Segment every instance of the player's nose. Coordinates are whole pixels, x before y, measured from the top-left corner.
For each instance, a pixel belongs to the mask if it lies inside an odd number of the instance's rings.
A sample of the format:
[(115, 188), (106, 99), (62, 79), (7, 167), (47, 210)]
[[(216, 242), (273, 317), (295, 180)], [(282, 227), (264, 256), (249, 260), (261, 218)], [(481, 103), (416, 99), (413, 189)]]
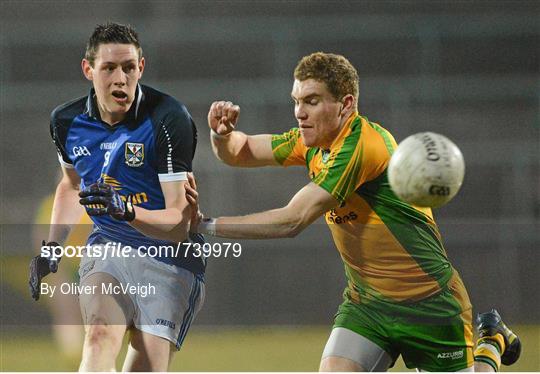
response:
[(304, 110), (302, 105), (299, 105), (295, 107), (295, 116), (297, 120), (302, 120), (307, 118), (307, 112)]
[(126, 84), (127, 80), (127, 74), (121, 69), (116, 69), (113, 76), (113, 81), (115, 85), (120, 85), (122, 86)]

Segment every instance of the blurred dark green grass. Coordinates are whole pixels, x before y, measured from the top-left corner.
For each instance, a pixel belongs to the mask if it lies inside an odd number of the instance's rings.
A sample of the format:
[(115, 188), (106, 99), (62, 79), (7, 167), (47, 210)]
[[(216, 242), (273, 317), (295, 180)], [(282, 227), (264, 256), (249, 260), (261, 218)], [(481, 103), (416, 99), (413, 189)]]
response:
[[(176, 354), (170, 371), (317, 371), (321, 354), (330, 330), (330, 326), (289, 327), (285, 326), (245, 327), (226, 327), (194, 326), (188, 336), (181, 351)], [(0, 371), (77, 371), (78, 362), (72, 358), (71, 362), (60, 354), (51, 338), (51, 334), (45, 330), (36, 329), (23, 332), (9, 331), (2, 334), (0, 350)], [(512, 326), (522, 339), (523, 347), (522, 357), (513, 367), (503, 367), (502, 371), (540, 371), (540, 326), (535, 325)], [(391, 371), (409, 371), (400, 359)], [(117, 369), (121, 368), (124, 352), (119, 357)]]

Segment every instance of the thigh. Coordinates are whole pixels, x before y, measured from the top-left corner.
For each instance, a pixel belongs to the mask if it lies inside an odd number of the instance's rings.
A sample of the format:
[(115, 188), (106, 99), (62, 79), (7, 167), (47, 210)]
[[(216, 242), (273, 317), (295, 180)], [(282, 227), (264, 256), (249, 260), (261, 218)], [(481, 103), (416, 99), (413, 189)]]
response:
[(122, 262), (122, 258), (114, 257), (110, 257), (106, 259), (89, 257), (87, 254), (81, 260), (79, 267), (80, 288), (79, 293), (79, 302), (84, 324), (94, 324), (104, 320), (105, 324), (131, 326), (135, 311), (133, 300), (127, 294), (120, 292), (112, 292), (118, 290), (122, 284), (128, 283), (124, 264)]
[(333, 329), (325, 347), (322, 357), (320, 371), (385, 371), (392, 365), (394, 361), (390, 355), (379, 346), (367, 338), (353, 331), (340, 327)]
[(164, 372), (168, 370), (171, 361), (176, 348), (166, 339), (132, 328), (130, 331), (130, 340), (127, 353), (122, 370), (123, 372), (134, 371), (157, 371)]
[(102, 272), (95, 272), (82, 279), (80, 284), (82, 292), (79, 297), (79, 300), (84, 326), (95, 325), (116, 325), (125, 327), (131, 325), (134, 313), (134, 307), (130, 298), (122, 294), (117, 294), (106, 292), (111, 287), (116, 287), (120, 285), (120, 282), (110, 274)]
[(346, 300), (341, 304), (335, 317), (333, 329), (325, 348), (323, 355), (323, 360), (327, 357), (341, 357), (353, 361), (366, 371), (384, 371), (393, 366), (398, 354), (391, 343), (387, 330), (389, 323), (387, 316), (372, 308), (367, 304), (357, 304)]

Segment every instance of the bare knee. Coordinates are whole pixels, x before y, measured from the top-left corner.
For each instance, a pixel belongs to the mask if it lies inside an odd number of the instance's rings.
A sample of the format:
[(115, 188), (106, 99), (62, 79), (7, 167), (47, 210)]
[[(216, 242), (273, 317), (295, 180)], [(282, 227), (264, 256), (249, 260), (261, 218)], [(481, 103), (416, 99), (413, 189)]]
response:
[(103, 324), (93, 324), (88, 327), (86, 334), (86, 339), (87, 343), (91, 345), (98, 344), (105, 341), (113, 341), (114, 339), (110, 326)]
[(89, 347), (95, 349), (110, 349), (121, 344), (122, 338), (113, 326), (102, 323), (97, 324), (92, 324), (88, 326), (85, 339), (85, 345)]
[(358, 364), (354, 361), (341, 357), (333, 356), (329, 356), (322, 359), (320, 365), (319, 372), (361, 372), (367, 371)]
[(109, 325), (98, 319), (93, 319), (93, 324), (87, 325), (84, 345), (83, 348), (83, 356), (80, 367), (80, 371), (105, 371), (114, 370), (115, 361), (121, 347), (125, 326)]
[(91, 317), (87, 326), (85, 338), (85, 347), (90, 348), (94, 351), (99, 350), (115, 351), (117, 349), (121, 346), (122, 340), (125, 330), (125, 326), (108, 324), (106, 319), (99, 317)]

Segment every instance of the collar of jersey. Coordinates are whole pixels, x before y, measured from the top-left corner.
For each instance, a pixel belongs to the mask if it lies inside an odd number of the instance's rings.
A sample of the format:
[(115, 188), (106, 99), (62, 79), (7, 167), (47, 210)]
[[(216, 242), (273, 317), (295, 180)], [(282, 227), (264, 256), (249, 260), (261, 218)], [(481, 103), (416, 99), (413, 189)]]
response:
[[(138, 123), (137, 118), (141, 111), (141, 104), (144, 98), (144, 94), (139, 83), (135, 95), (135, 99), (129, 110), (126, 115), (126, 118), (122, 121), (118, 123), (113, 126), (107, 125), (107, 127), (113, 129), (117, 127), (117, 125), (125, 124), (129, 127), (137, 127)], [(85, 110), (85, 114), (94, 119), (103, 122), (100, 115), (95, 96), (95, 91), (93, 87), (92, 87), (87, 98)]]

